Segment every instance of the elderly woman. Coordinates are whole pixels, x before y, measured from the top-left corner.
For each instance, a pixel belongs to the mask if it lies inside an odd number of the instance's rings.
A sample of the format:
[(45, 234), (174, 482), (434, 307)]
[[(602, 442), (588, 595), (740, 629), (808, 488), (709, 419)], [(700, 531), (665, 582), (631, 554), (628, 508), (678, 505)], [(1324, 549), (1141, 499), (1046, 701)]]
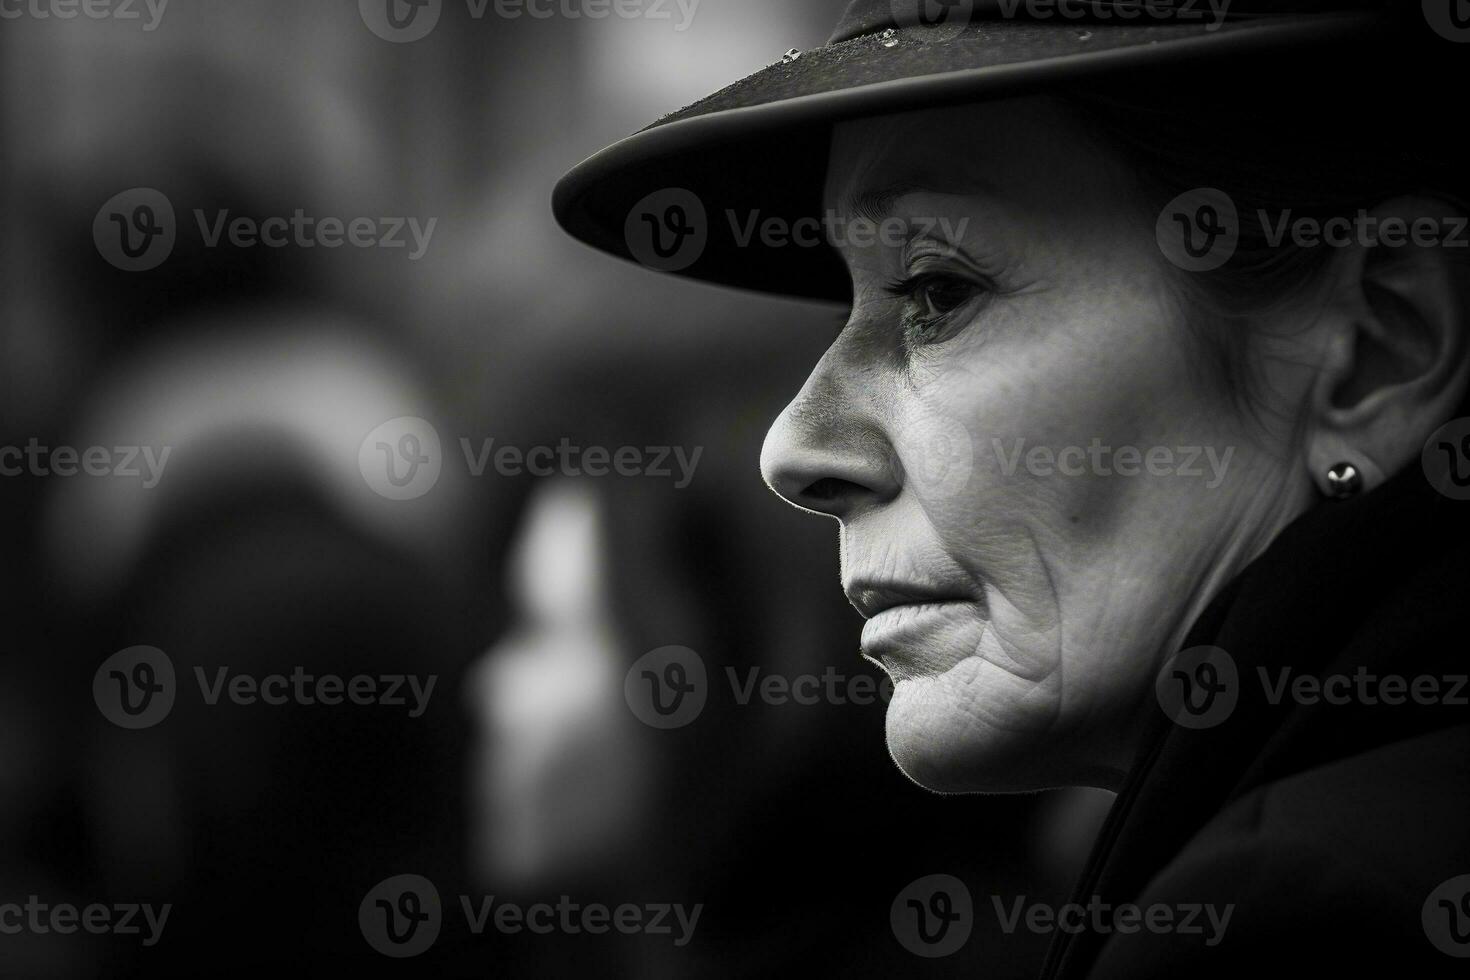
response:
[[(1056, 911), (1048, 977), (1232, 976), (1264, 964), (1361, 965), (1383, 955), (1414, 977), (1450, 972), (1470, 953), (1470, 715), (1459, 601), (1470, 578), (1466, 547), (1470, 460), (1466, 181), (1443, 130), (1460, 27), (1452, 3), (1384, 9), (1365, 3), (1145, 4), (924, 3), (854, 0), (829, 45), (782, 61), (594, 156), (563, 179), (554, 205), (565, 228), (588, 243), (652, 267), (724, 284), (848, 304), (840, 331), (768, 436), (760, 466), (769, 486), (794, 505), (839, 520), (843, 591), (865, 619), (860, 648), (897, 681), (887, 718), (888, 751), (912, 780), (940, 792), (1008, 792), (1088, 784), (1119, 794), (1071, 906)], [(976, 899), (975, 915), (1003, 914), (1005, 896)], [(950, 895), (929, 910), (954, 916)]]

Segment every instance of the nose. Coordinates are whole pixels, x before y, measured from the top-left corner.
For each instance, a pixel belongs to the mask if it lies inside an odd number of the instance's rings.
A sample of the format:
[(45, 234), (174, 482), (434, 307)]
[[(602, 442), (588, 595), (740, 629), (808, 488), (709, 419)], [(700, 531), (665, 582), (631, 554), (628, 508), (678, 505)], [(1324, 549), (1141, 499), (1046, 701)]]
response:
[(891, 445), (876, 417), (854, 385), (838, 377), (826, 358), (768, 431), (761, 457), (761, 471), (766, 482), (777, 494), (798, 507), (846, 520), (863, 507), (880, 505), (896, 497), (901, 487)]

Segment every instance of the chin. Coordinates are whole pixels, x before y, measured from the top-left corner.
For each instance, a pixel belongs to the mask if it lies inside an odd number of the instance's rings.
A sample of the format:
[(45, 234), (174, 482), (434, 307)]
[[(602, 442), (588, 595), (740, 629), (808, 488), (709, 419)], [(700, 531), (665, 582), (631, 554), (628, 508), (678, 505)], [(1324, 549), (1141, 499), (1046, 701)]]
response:
[(1056, 701), (1046, 685), (1031, 684), (976, 658), (970, 658), (941, 674), (897, 681), (886, 712), (886, 737), (890, 754), (903, 773), (920, 786), (939, 793), (1005, 793), (1028, 792), (1089, 782), (1063, 759), (1057, 758)]

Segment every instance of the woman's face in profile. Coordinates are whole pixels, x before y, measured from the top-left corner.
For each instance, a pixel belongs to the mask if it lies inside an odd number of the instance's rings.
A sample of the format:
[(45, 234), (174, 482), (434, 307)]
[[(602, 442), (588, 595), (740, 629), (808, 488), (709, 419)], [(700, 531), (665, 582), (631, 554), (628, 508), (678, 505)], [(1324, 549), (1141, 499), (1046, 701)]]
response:
[[(825, 203), (854, 286), (854, 306), (845, 326), (769, 434), (762, 460), (764, 477), (788, 501), (840, 519), (842, 587), (865, 618), (861, 650), (898, 681), (886, 720), (890, 751), (909, 777), (937, 791), (1020, 790), (1079, 783), (1114, 787), (1131, 761), (1138, 733), (1154, 703), (1154, 675), (1210, 597), (1308, 503), (1313, 488), (1261, 415), (1238, 408), (1212, 374), (1176, 283), (1125, 165), (1056, 103), (1031, 99), (842, 124), (835, 136)], [(1303, 383), (1285, 373), (1269, 386), (1289, 406)]]

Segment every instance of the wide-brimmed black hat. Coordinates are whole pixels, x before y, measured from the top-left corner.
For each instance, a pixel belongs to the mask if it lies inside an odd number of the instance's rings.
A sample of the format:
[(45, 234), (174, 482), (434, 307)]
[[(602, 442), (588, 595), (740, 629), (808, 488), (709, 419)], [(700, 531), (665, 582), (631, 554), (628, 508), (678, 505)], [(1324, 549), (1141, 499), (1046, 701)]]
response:
[[(853, 0), (828, 43), (814, 50), (788, 52), (780, 61), (583, 160), (558, 183), (552, 204), (562, 228), (589, 245), (653, 268), (717, 283), (798, 297), (847, 301), (849, 278), (834, 250), (826, 247), (791, 247), (792, 237), (816, 246), (832, 125), (843, 120), (1048, 91), (1084, 89), (1108, 79), (1168, 86), (1241, 86), (1259, 94), (1263, 77), (1275, 77), (1283, 98), (1297, 98), (1308, 109), (1363, 85), (1400, 88), (1414, 83), (1408, 61), (1382, 58), (1383, 47), (1414, 32), (1447, 49), (1470, 37), (1470, 21), (1458, 23), (1456, 0), (1397, 3), (1374, 0)], [(787, 231), (781, 247), (773, 247), (759, 230), (768, 222)], [(1441, 102), (1454, 94), (1423, 92), (1418, 101)]]

